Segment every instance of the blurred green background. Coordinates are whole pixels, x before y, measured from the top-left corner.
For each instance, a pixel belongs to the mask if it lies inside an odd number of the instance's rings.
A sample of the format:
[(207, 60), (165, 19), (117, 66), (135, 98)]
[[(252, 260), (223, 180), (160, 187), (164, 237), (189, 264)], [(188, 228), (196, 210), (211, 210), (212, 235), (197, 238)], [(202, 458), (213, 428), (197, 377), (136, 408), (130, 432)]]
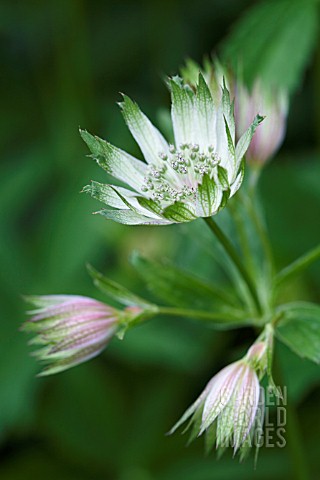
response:
[[(167, 438), (165, 434), (216, 371), (237, 356), (254, 338), (251, 331), (219, 333), (190, 321), (159, 318), (128, 333), (123, 342), (115, 339), (104, 354), (86, 364), (51, 378), (34, 378), (38, 368), (30, 354), (26, 336), (17, 330), (25, 317), (21, 294), (72, 293), (103, 297), (95, 291), (85, 269), (85, 263), (90, 262), (109, 277), (150, 298), (129, 260), (131, 251), (136, 250), (158, 260), (168, 258), (176, 264), (205, 278), (215, 278), (222, 283), (224, 279), (213, 257), (208, 258), (196, 239), (202, 224), (164, 227), (125, 227), (90, 214), (100, 206), (87, 196), (78, 193), (92, 179), (107, 182), (107, 177), (86, 155), (87, 151), (78, 134), (78, 126), (84, 127), (139, 156), (138, 150), (125, 127), (116, 103), (123, 91), (135, 99), (159, 126), (170, 103), (163, 79), (165, 74), (174, 74), (188, 56), (201, 63), (204, 54), (215, 52), (231, 61), (240, 57), (248, 82), (258, 73), (291, 91), (291, 106), (286, 140), (279, 154), (266, 169), (261, 182), (261, 193), (279, 268), (319, 242), (320, 182), (320, 55), (318, 29), (319, 4), (311, 0), (284, 0), (261, 2), (245, 0), (210, 0), (100, 1), (70, 0), (13, 2), (2, 0), (0, 5), (1, 47), (1, 224), (0, 251), (1, 265), (0, 404), (1, 480), (53, 479), (70, 480), (160, 480), (293, 479), (290, 447), (262, 449), (256, 471), (251, 460), (241, 465), (228, 454), (217, 462), (213, 453), (205, 458), (201, 438), (185, 449), (186, 438), (178, 434)], [(319, 478), (319, 423), (320, 379), (319, 368), (307, 361), (302, 361), (284, 347), (277, 345), (277, 354), (282, 364), (290, 400), (297, 408), (311, 478)], [(320, 270), (318, 264), (288, 287), (287, 298), (320, 301)]]

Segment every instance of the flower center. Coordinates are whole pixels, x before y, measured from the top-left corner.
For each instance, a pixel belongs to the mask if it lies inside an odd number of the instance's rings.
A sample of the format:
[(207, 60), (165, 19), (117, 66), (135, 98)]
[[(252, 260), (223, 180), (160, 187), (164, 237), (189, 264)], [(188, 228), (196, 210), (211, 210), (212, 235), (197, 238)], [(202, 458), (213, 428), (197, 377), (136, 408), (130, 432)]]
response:
[(141, 190), (154, 200), (167, 201), (194, 201), (196, 196), (197, 186), (202, 183), (202, 177), (206, 174), (213, 176), (219, 163), (219, 159), (214, 151), (213, 146), (209, 146), (206, 152), (201, 152), (198, 144), (181, 144), (178, 150), (174, 145), (169, 145), (169, 153), (159, 152), (159, 162), (156, 164), (149, 164), (147, 172)]

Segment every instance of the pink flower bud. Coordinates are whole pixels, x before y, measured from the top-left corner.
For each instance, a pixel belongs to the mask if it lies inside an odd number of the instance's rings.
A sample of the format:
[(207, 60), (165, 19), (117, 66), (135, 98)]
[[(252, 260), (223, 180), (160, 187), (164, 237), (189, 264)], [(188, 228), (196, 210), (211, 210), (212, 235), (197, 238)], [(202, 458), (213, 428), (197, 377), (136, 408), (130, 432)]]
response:
[(286, 92), (275, 91), (263, 87), (260, 81), (256, 81), (250, 92), (241, 82), (236, 82), (235, 93), (235, 112), (236, 134), (238, 138), (243, 134), (250, 124), (257, 112), (266, 117), (261, 125), (259, 125), (254, 135), (246, 154), (246, 159), (253, 165), (262, 165), (274, 155), (282, 143), (284, 138), (286, 127), (286, 121), (288, 109), (288, 100)]
[[(241, 360), (231, 364), (223, 369), (211, 379), (198, 399), (186, 412), (170, 432), (171, 434), (189, 418), (200, 435), (209, 430), (216, 421), (215, 438), (210, 441), (215, 442), (217, 448), (222, 449), (231, 445), (236, 453), (245, 443), (248, 438), (248, 444), (254, 435), (256, 428), (262, 426), (263, 414), (259, 406), (262, 401), (259, 380), (256, 371), (246, 356)], [(255, 350), (254, 355), (260, 355), (260, 348), (257, 343)]]
[(27, 298), (37, 308), (30, 313), (34, 315), (23, 326), (23, 330), (34, 332), (38, 335), (30, 343), (44, 346), (34, 353), (36, 357), (47, 365), (40, 375), (47, 375), (59, 372), (81, 363), (96, 356), (104, 349), (115, 332), (119, 314), (117, 310), (103, 303), (87, 297), (71, 295), (52, 295), (48, 296), (37, 296)]
[(258, 362), (263, 358), (267, 351), (267, 346), (266, 342), (262, 341), (253, 344), (250, 348), (247, 353), (247, 359), (251, 361)]

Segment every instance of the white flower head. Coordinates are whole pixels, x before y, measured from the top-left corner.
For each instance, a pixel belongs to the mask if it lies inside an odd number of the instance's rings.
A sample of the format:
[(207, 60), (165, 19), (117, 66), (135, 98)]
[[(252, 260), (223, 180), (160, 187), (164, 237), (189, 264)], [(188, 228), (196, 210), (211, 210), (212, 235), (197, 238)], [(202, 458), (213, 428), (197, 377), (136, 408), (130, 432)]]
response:
[(216, 214), (225, 206), (229, 198), (234, 195), (242, 183), (244, 171), (243, 157), (249, 146), (255, 129), (264, 118), (257, 115), (249, 127), (235, 145), (235, 125), (233, 107), (228, 90), (225, 85), (221, 86), (222, 95), (214, 99), (203, 75), (199, 72), (197, 85), (193, 88), (183, 83), (182, 78), (174, 77), (167, 81), (171, 92), (172, 106), (171, 113), (174, 135), (174, 144), (169, 144), (134, 102), (125, 95), (121, 105), (124, 118), (144, 157), (145, 162), (140, 161), (122, 150), (85, 131), (81, 131), (82, 136), (100, 166), (112, 176), (126, 184), (129, 188), (107, 185), (94, 182), (83, 190), (110, 207), (99, 212), (106, 217), (125, 224), (165, 224), (187, 222), (200, 217), (208, 217)]

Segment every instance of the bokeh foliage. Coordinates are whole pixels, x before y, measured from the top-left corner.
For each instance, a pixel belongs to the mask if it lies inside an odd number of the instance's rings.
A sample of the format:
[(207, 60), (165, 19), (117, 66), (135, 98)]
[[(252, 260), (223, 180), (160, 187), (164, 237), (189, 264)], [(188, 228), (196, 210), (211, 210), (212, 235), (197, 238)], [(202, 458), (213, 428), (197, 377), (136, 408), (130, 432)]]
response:
[[(209, 237), (199, 243), (199, 232), (203, 233), (201, 220), (189, 225), (151, 228), (121, 226), (89, 214), (98, 207), (94, 201), (78, 193), (91, 178), (105, 182), (106, 177), (89, 158), (77, 132), (79, 124), (139, 156), (137, 147), (129, 136), (115, 104), (122, 90), (136, 99), (156, 123), (165, 120), (163, 109), (168, 107), (168, 95), (162, 79), (165, 73), (174, 74), (185, 58), (190, 57), (201, 62), (203, 54), (214, 52), (229, 60), (241, 58), (243, 73), (249, 82), (259, 72), (268, 80), (290, 88), (292, 96), (287, 139), (281, 151), (264, 173), (261, 183), (261, 199), (265, 208), (278, 266), (282, 267), (320, 240), (319, 209), (320, 205), (319, 118), (320, 59), (318, 46), (319, 3), (311, 0), (284, 0), (260, 2), (245, 0), (202, 0), (195, 5), (191, 0), (112, 2), (73, 0), (18, 2), (3, 0), (0, 4), (2, 120), (0, 275), (1, 286), (0, 435), (2, 458), (0, 477), (5, 480), (40, 478), (134, 480), (196, 480), (240, 478), (292, 478), (289, 445), (284, 449), (263, 449), (255, 472), (250, 461), (240, 466), (228, 456), (217, 462), (213, 456), (203, 457), (201, 439), (185, 449), (185, 438), (164, 436), (183, 410), (197, 395), (212, 374), (243, 351), (253, 338), (253, 332), (248, 328), (239, 333), (214, 331), (194, 322), (159, 318), (128, 333), (124, 341), (115, 340), (101, 357), (59, 376), (46, 379), (36, 379), (37, 366), (30, 356), (25, 336), (17, 331), (25, 316), (21, 294), (74, 293), (103, 297), (93, 286), (84, 266), (88, 261), (115, 280), (152, 299), (157, 292), (148, 292), (129, 260), (133, 249), (157, 261), (167, 260), (203, 279), (214, 279), (223, 285), (225, 280), (217, 261), (217, 247)], [(290, 398), (298, 408), (310, 470), (315, 475), (319, 469), (318, 446), (320, 369), (307, 360), (302, 361), (283, 346), (277, 345), (276, 353), (281, 363)], [(283, 291), (283, 299), (320, 301), (320, 271), (318, 263)]]

